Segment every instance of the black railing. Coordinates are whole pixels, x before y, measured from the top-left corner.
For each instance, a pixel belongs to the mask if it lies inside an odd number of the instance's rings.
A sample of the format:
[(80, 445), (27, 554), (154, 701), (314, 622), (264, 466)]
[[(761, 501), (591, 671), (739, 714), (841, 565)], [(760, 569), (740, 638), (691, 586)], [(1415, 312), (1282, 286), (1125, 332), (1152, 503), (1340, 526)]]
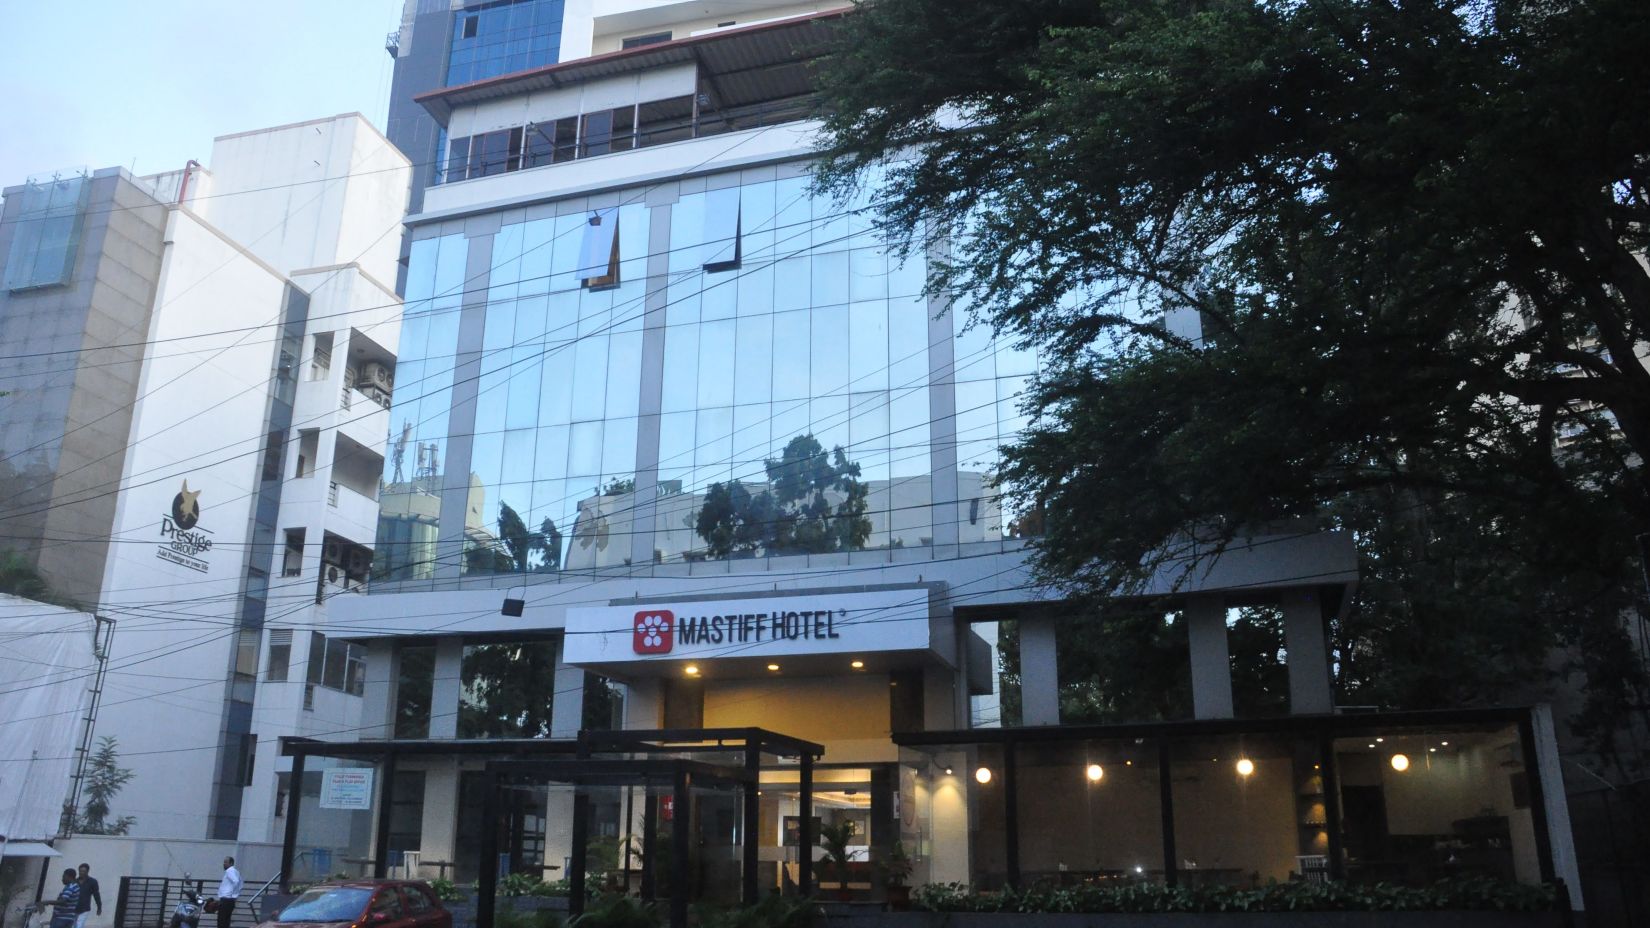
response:
[[(121, 877), (114, 915), (114, 928), (169, 928), (173, 911), (187, 897), (192, 899), (195, 892), (208, 897), (216, 890), (216, 882), (203, 879), (155, 877)], [(231, 916), (231, 928), (254, 928), (260, 920), (248, 892), (248, 897), (240, 900)], [(217, 925), (217, 915), (202, 915), (201, 925), (213, 928)], [(246, 881), (248, 886), (262, 885), (265, 881)]]

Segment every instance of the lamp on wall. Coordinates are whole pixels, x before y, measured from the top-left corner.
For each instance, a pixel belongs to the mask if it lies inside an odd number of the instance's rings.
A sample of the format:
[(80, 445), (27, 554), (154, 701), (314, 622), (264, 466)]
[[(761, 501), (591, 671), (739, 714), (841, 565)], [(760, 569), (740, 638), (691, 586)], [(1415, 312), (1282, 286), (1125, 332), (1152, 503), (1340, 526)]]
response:
[(980, 766), (975, 772), (975, 780), (982, 785), (990, 784), (992, 777), (992, 771), (984, 766)]
[(1255, 763), (1250, 759), (1246, 757), (1239, 759), (1236, 763), (1235, 768), (1237, 773), (1241, 776), (1246, 778), (1252, 775), (1255, 771)]
[(1091, 782), (1099, 782), (1104, 777), (1104, 771), (1102, 766), (1098, 764), (1090, 764), (1086, 769), (1086, 773), (1087, 779)]
[(1407, 771), (1410, 766), (1410, 761), (1406, 754), (1400, 753), (1394, 753), (1390, 759), (1390, 765), (1396, 771), (1401, 773)]

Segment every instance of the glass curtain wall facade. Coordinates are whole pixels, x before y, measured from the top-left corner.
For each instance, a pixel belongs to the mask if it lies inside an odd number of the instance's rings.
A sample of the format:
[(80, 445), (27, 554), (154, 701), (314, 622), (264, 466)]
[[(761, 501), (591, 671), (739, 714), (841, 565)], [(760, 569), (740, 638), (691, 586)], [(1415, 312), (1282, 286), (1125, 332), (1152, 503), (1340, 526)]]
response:
[[(803, 164), (677, 182), (620, 193), (613, 207), (570, 201), (539, 209), (552, 215), (506, 222), (490, 235), (487, 279), (463, 281), (467, 238), (450, 234), (413, 243), (405, 325), (378, 546), (381, 579), (580, 571), (724, 560), (930, 549), (937, 544), (998, 541), (1024, 528), (1006, 527), (989, 478), (999, 445), (1024, 425), (1018, 399), (1036, 370), (1036, 358), (942, 317), (945, 305), (924, 295), (925, 259), (891, 256), (857, 204), (812, 196)], [(453, 420), (456, 344), (481, 345), (472, 431)], [(465, 497), (463, 532), (439, 526), (441, 485)], [(485, 306), (460, 334), (457, 308), (464, 292), (485, 293)]]
[(496, 2), (468, 3), (453, 15), (445, 86), (453, 86), (555, 63), (558, 59), (562, 26), (564, 0), (496, 0)]

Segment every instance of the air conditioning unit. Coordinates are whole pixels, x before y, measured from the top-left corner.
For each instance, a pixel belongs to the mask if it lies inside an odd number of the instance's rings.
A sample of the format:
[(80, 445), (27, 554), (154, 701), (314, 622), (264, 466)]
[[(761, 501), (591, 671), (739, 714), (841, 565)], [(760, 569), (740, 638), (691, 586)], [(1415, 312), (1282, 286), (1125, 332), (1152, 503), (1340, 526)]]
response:
[(345, 547), (341, 541), (329, 541), (324, 544), (323, 561), (328, 564), (341, 565), (345, 564)]
[(354, 547), (349, 550), (348, 571), (351, 575), (364, 576), (370, 572), (372, 559), (372, 552), (364, 548)]
[(359, 385), (376, 387), (381, 390), (388, 391), (393, 387), (393, 374), (387, 365), (380, 362), (369, 362), (363, 366)]

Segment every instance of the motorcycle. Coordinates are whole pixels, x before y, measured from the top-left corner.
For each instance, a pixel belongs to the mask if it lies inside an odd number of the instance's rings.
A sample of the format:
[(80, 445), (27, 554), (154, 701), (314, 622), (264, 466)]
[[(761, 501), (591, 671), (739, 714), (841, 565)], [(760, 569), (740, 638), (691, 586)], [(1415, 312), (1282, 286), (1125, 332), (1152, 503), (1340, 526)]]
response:
[(198, 889), (190, 889), (187, 882), (189, 878), (186, 873), (185, 884), (180, 890), (183, 898), (175, 908), (170, 921), (169, 928), (197, 928), (205, 911), (205, 898)]

